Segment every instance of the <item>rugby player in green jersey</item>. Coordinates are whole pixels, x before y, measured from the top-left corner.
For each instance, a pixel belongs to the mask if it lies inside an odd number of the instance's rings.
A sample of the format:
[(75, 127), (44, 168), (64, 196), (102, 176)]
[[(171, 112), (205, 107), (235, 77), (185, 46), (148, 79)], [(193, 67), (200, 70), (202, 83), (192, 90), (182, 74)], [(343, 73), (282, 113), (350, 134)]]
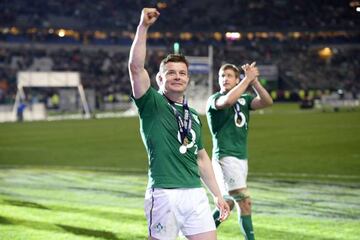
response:
[[(224, 197), (232, 208), (236, 205), (240, 229), (246, 240), (255, 240), (251, 217), (251, 201), (246, 184), (248, 169), (247, 139), (250, 117), (249, 111), (254, 110), (261, 109), (272, 105), (273, 101), (266, 89), (261, 85), (257, 78), (259, 74), (254, 62), (250, 65), (248, 64), (241, 66), (245, 73), (245, 77), (240, 81), (240, 71), (235, 65), (229, 64), (225, 64), (220, 68), (218, 78), (220, 87), (220, 91), (209, 97), (207, 105), (207, 118), (213, 142), (212, 163), (218, 183)], [(219, 212), (216, 208), (213, 215), (217, 227), (220, 223), (219, 218)], [(257, 96), (255, 97), (244, 92), (251, 85)]]
[(159, 91), (151, 87), (148, 73), (144, 67), (146, 54), (146, 42), (148, 29), (158, 18), (160, 14), (155, 8), (143, 8), (142, 14), (130, 52), (129, 61), (129, 69), (133, 98), (138, 109), (140, 121), (140, 133), (148, 155), (149, 171), (148, 187), (145, 196), (145, 212), (148, 224), (148, 239), (163, 239), (169, 240), (176, 239), (180, 231), (189, 239), (196, 240), (211, 240), (216, 239), (216, 229), (206, 192), (202, 187), (200, 177), (216, 199), (215, 204), (221, 210), (220, 219), (224, 220), (230, 211), (228, 205), (224, 199), (217, 184), (210, 159), (203, 146), (201, 138), (201, 122), (195, 110), (189, 107), (184, 94), (189, 82), (188, 63), (183, 55), (170, 54), (161, 62), (157, 80)]

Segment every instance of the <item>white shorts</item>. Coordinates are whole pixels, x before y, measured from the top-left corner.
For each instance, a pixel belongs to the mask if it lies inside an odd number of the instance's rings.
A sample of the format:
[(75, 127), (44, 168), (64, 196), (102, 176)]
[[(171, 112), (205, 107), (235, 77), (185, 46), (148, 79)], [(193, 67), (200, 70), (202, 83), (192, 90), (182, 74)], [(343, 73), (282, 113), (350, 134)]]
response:
[(146, 190), (145, 199), (145, 212), (148, 224), (149, 236), (162, 240), (169, 240), (176, 239), (180, 231), (181, 231), (183, 235), (188, 236), (212, 231), (216, 230), (206, 192), (204, 188), (174, 189), (163, 189), (159, 188), (151, 189), (152, 188)]
[(233, 190), (247, 187), (246, 183), (247, 179), (248, 171), (248, 161), (228, 156), (230, 157), (225, 157), (219, 160), (213, 159), (212, 162), (214, 171), (218, 185), (223, 196), (228, 196), (229, 194), (228, 192)]

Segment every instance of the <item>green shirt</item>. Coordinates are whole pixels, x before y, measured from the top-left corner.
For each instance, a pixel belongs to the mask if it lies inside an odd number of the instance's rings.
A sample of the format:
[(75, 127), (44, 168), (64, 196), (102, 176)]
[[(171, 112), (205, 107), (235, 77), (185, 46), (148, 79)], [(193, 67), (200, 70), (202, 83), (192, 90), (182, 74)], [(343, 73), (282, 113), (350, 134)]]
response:
[[(148, 155), (149, 167), (148, 173), (149, 177), (148, 187), (161, 188), (194, 188), (201, 187), (200, 176), (197, 161), (197, 151), (203, 149), (201, 138), (201, 123), (197, 113), (194, 109), (190, 108), (192, 123), (192, 129), (189, 138), (190, 142), (187, 147), (187, 153), (181, 154), (179, 150), (181, 143), (179, 129), (176, 117), (172, 108), (167, 99), (161, 94), (151, 87), (141, 98), (134, 100), (139, 112), (140, 124), (140, 133)], [(183, 117), (183, 106), (180, 104), (174, 104), (182, 119)]]
[(244, 94), (237, 100), (240, 104), (240, 113), (242, 117), (241, 122), (237, 117), (234, 107), (223, 109), (216, 109), (215, 102), (222, 94), (218, 92), (209, 97), (207, 104), (207, 110), (206, 114), (211, 134), (212, 134), (213, 150), (212, 155), (214, 159), (220, 159), (227, 156), (232, 156), (241, 159), (248, 159), (247, 146), (247, 142), (248, 128), (250, 117), (251, 102), (254, 97), (248, 94)]

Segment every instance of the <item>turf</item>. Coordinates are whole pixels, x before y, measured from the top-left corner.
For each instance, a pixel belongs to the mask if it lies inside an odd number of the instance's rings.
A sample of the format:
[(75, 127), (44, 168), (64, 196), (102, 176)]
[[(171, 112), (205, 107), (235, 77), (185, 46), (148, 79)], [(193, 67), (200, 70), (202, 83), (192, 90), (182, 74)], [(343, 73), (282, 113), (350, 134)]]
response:
[[(146, 183), (146, 174), (130, 174), (118, 172), (84, 171), (27, 168), (25, 169), (3, 169), (0, 174), (0, 239), (13, 240), (32, 239), (36, 240), (59, 239), (77, 239), (81, 240), (96, 239), (146, 239), (147, 229), (143, 209), (143, 194)], [(267, 239), (271, 240), (286, 239), (302, 240), (309, 239), (316, 239), (327, 240), (334, 239), (353, 240), (358, 239), (360, 232), (358, 227), (360, 218), (360, 209), (358, 203), (360, 195), (360, 183), (335, 183), (312, 182), (304, 180), (296, 180), (288, 181), (263, 178), (257, 178), (249, 181), (253, 198), (253, 218), (257, 239)], [(220, 226), (218, 234), (220, 240), (241, 239), (236, 221), (236, 214), (232, 214), (230, 218)]]
[[(326, 175), (360, 176), (360, 150), (359, 146), (360, 138), (360, 111), (346, 112), (300, 111), (296, 105), (285, 105), (279, 104), (262, 114), (255, 112), (251, 117), (249, 139), (250, 172), (256, 174), (281, 173)], [(0, 124), (0, 166), (60, 166), (89, 168), (96, 167), (133, 170), (146, 172), (147, 166), (147, 157), (138, 131), (139, 125), (137, 117), (116, 119), (95, 119), (83, 121), (79, 120), (60, 121), (52, 122), (12, 123)], [(203, 139), (208, 152), (211, 153), (211, 140), (205, 118), (202, 118), (204, 135)]]
[[(44, 122), (5, 123), (0, 125), (0, 239), (13, 240), (44, 239), (146, 239), (147, 228), (143, 210), (143, 196), (146, 185), (146, 175), (147, 163), (145, 151), (139, 135), (139, 123), (136, 117), (131, 118), (79, 120)], [(272, 108), (263, 112), (252, 113), (250, 127), (249, 145), (250, 165), (249, 185), (254, 202), (253, 207), (254, 213), (253, 217), (257, 239), (278, 240), (318, 239), (323, 240), (357, 239), (360, 234), (359, 222), (360, 210), (358, 200), (360, 196), (360, 123), (360, 111), (322, 112), (318, 110), (302, 111), (295, 104), (275, 104)], [(240, 239), (236, 217), (234, 213), (229, 220), (220, 226), (218, 235), (220, 240)], [(205, 118), (202, 117), (204, 134), (203, 138), (206, 148), (210, 153), (211, 141)]]

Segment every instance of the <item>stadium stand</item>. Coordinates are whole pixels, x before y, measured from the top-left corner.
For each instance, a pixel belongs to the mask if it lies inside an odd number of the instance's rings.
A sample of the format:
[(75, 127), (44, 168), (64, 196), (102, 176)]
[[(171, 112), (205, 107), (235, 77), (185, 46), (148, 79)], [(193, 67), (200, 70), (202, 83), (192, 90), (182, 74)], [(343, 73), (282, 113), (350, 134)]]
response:
[[(360, 87), (360, 62), (359, 58), (360, 40), (360, 13), (356, 11), (356, 1), (340, 1), (298, 0), (294, 1), (282, 0), (267, 1), (263, 0), (187, 1), (181, 0), (149, 2), (161, 10), (161, 19), (150, 34), (148, 62), (148, 68), (153, 80), (156, 73), (159, 62), (166, 53), (172, 50), (173, 42), (180, 42), (181, 52), (187, 55), (198, 56), (207, 55), (208, 45), (214, 46), (214, 82), (216, 82), (216, 69), (225, 61), (240, 64), (255, 60), (259, 66), (276, 66), (278, 73), (276, 81), (267, 81), (267, 88), (274, 91), (275, 100), (297, 100), (304, 97), (303, 90), (306, 95), (316, 96), (342, 89), (357, 98)], [(80, 71), (84, 88), (94, 90), (96, 98), (95, 108), (102, 109), (105, 102), (128, 102), (130, 90), (127, 69), (127, 61), (129, 48), (138, 19), (138, 14), (143, 6), (148, 6), (149, 1), (136, 0), (112, 1), (88, 1), (65, 0), (60, 3), (54, 0), (46, 1), (4, 0), (0, 4), (0, 104), (13, 103), (16, 91), (16, 72), (21, 71)], [(53, 90), (38, 91), (37, 99), (44, 102), (54, 94)], [(239, 35), (225, 35), (228, 31)]]

